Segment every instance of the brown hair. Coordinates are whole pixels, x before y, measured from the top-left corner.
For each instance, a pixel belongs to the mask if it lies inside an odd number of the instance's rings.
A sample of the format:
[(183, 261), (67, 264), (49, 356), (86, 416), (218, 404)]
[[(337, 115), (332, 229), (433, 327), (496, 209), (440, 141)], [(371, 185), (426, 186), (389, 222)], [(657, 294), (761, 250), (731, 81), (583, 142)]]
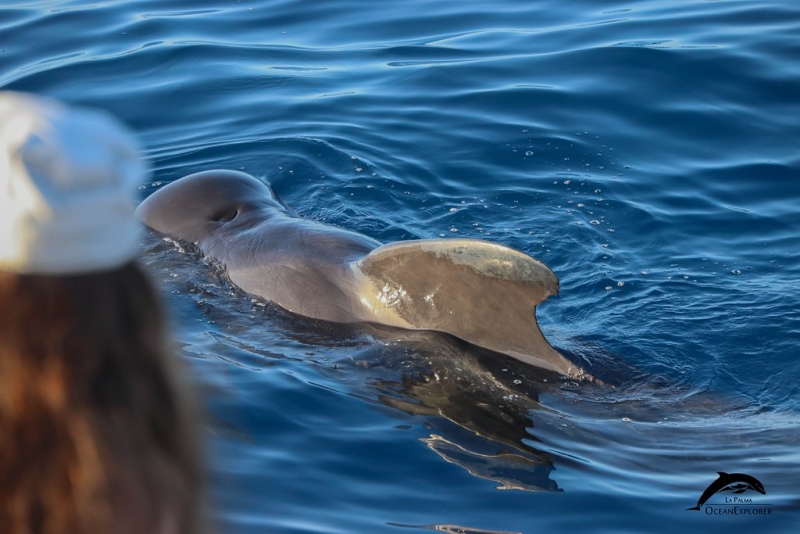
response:
[(199, 529), (198, 512), (202, 482), (192, 425), (165, 349), (164, 323), (158, 296), (138, 265), (131, 263), (111, 272), (64, 276), (22, 275), (0, 271), (0, 524), (6, 534), (129, 533), (196, 533)]

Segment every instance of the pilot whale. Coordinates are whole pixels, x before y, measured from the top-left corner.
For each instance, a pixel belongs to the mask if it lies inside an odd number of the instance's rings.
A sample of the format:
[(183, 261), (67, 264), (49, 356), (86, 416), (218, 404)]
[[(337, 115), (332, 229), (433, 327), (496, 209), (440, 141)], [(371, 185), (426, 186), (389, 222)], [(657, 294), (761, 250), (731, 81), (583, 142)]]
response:
[(445, 332), (470, 343), (572, 378), (592, 380), (591, 376), (554, 349), (543, 336), (535, 320), (535, 306), (559, 291), (559, 280), (547, 266), (522, 252), (491, 242), (469, 239), (413, 240), (384, 244), (361, 234), (296, 217), (266, 183), (246, 173), (228, 170), (211, 170), (188, 175), (161, 188), (144, 200), (136, 210), (137, 217), (151, 229), (179, 240), (195, 243), (204, 255), (222, 264), (231, 282), (248, 293), (270, 301), (291, 312), (316, 319), (340, 323), (367, 322), (414, 330), (429, 330)]

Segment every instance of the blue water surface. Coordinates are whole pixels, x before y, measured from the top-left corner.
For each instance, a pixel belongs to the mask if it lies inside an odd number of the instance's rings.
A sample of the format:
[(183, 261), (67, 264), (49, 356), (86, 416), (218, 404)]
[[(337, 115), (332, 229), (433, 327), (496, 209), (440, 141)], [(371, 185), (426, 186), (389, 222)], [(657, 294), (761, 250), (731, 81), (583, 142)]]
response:
[[(143, 184), (142, 197), (185, 174), (209, 168), (239, 168), (266, 180), (303, 217), (366, 234), (381, 241), (444, 237), (484, 238), (519, 249), (545, 262), (561, 277), (562, 293), (538, 308), (539, 324), (552, 343), (607, 382), (606, 387), (545, 378), (523, 365), (443, 337), (326, 324), (298, 317), (240, 292), (192, 249), (149, 234), (142, 253), (170, 303), (178, 348), (206, 402), (213, 520), (224, 533), (399, 533), (422, 529), (450, 532), (796, 532), (800, 519), (800, 354), (800, 5), (795, 1), (642, 1), (444, 0), (368, 1), (232, 0), (10, 1), (0, 6), (0, 86), (109, 109), (139, 132), (154, 171), (153, 184)], [(767, 494), (740, 493), (771, 515), (723, 515), (690, 510), (719, 471), (751, 474), (764, 483)], [(708, 502), (724, 509), (721, 493)]]

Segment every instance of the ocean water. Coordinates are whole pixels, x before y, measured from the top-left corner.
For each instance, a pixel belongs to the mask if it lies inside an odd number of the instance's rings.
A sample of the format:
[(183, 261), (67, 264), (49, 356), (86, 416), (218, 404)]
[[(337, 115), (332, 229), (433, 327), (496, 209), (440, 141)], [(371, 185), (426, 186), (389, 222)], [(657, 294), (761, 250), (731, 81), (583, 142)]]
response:
[[(112, 111), (139, 132), (155, 174), (141, 196), (188, 173), (211, 168), (241, 169), (266, 180), (300, 216), (368, 235), (383, 242), (434, 237), (484, 238), (517, 248), (547, 263), (561, 279), (562, 293), (538, 308), (540, 327), (553, 344), (607, 382), (603, 387), (545, 377), (521, 364), (441, 336), (327, 324), (298, 317), (240, 292), (194, 250), (148, 234), (142, 256), (160, 284), (172, 313), (177, 352), (204, 398), (213, 502), (210, 518), (223, 533), (526, 532), (796, 532), (800, 523), (800, 277), (800, 4), (794, 1), (522, 1), (205, 0), (7, 1), (0, 6), (0, 87), (39, 93)], [(690, 510), (720, 472), (749, 474), (762, 482), (767, 494), (720, 492), (699, 511)], [(734, 497), (751, 501), (735, 509), (758, 513), (721, 514)]]

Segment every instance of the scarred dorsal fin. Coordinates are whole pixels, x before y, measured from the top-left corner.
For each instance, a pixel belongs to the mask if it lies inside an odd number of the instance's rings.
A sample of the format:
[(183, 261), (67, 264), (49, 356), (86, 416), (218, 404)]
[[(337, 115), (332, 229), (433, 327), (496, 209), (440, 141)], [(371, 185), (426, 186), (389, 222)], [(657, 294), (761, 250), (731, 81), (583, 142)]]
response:
[(535, 306), (559, 292), (559, 282), (554, 273), (541, 262), (519, 251), (500, 245), (479, 240), (457, 239), (398, 242), (379, 247), (353, 265), (356, 276), (362, 278), (362, 302), (373, 316), (381, 316), (386, 323), (386, 314), (396, 315), (396, 325), (407, 328), (443, 331), (476, 345), (508, 355), (527, 363), (573, 377), (585, 376), (582, 371), (552, 348), (540, 332), (535, 317)]

